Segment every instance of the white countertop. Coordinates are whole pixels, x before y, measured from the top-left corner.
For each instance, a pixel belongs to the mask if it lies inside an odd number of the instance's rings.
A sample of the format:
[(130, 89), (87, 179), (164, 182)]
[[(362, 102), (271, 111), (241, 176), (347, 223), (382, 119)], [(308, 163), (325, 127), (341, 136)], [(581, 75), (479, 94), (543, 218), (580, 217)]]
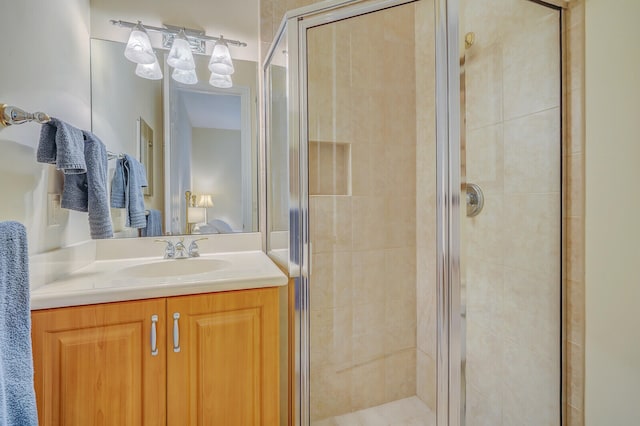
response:
[[(182, 295), (270, 287), (287, 285), (288, 279), (274, 263), (261, 251), (242, 251), (237, 252), (204, 254), (196, 259), (178, 259), (164, 260), (160, 257), (152, 257), (105, 260), (98, 260), (78, 270), (67, 276), (32, 290), (31, 295), (31, 310), (61, 307)], [(136, 266), (138, 272), (148, 267), (153, 270), (155, 262), (171, 262), (183, 270), (190, 270), (191, 262), (200, 260), (213, 259), (220, 261), (221, 268), (200, 273), (171, 276), (147, 277), (140, 274), (131, 275), (125, 268)]]

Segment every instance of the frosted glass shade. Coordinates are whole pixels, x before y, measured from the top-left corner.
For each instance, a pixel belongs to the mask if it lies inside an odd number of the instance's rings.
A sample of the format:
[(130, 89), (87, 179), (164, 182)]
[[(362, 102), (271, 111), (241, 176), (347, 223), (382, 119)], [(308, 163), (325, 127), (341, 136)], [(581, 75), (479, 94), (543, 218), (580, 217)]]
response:
[(195, 69), (195, 64), (191, 48), (184, 32), (182, 29), (174, 39), (174, 40), (167, 59), (168, 65), (176, 69), (184, 70), (186, 71)]
[(138, 24), (132, 29), (124, 54), (127, 59), (138, 64), (147, 64), (145, 65), (153, 64), (156, 60), (155, 53), (154, 55), (149, 37), (139, 21)]
[(159, 80), (163, 78), (163, 75), (159, 64), (157, 59), (151, 64), (138, 64), (135, 71), (135, 74), (143, 78), (153, 80)]
[(230, 53), (228, 47), (226, 43), (222, 38), (215, 43), (214, 47), (210, 61), (208, 67), (211, 72), (221, 75), (230, 75), (234, 73), (234, 68)]
[(209, 84), (214, 87), (221, 88), (230, 88), (233, 86), (232, 79), (230, 75), (220, 75), (212, 72), (210, 77)]
[(197, 83), (198, 79), (195, 70), (191, 70), (187, 71), (175, 68), (172, 74), (172, 78), (176, 81), (183, 84), (192, 85)]

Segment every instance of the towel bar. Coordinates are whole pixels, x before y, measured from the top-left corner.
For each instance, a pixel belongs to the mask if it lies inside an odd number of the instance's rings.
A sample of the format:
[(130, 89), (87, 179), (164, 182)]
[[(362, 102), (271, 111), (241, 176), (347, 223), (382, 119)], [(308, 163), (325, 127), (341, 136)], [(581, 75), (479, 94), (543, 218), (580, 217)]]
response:
[(43, 124), (49, 122), (50, 118), (47, 114), (40, 112), (29, 113), (17, 107), (4, 104), (0, 104), (0, 125), (3, 127), (7, 127), (11, 125), (15, 125), (33, 121)]
[(121, 159), (125, 158), (125, 154), (123, 153), (115, 153), (111, 151), (107, 151), (107, 156), (108, 160), (117, 159)]

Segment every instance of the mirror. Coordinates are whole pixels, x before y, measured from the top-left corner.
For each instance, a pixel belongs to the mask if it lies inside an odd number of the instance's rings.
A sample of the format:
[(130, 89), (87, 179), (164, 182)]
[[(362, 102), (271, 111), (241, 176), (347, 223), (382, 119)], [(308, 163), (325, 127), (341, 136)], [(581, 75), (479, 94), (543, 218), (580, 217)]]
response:
[[(117, 155), (127, 154), (141, 162), (146, 170), (147, 186), (144, 190), (145, 210), (161, 221), (160, 233), (166, 235), (253, 232), (258, 231), (257, 116), (257, 62), (234, 59), (233, 88), (219, 89), (209, 85), (208, 56), (195, 55), (196, 71), (200, 81), (193, 85), (180, 84), (170, 77), (172, 69), (166, 65), (166, 51), (156, 51), (164, 76), (163, 80), (146, 80), (135, 75), (135, 64), (124, 58), (125, 43), (91, 39), (91, 78), (92, 130), (104, 143), (109, 151)], [(125, 209), (111, 209), (115, 237), (153, 236), (125, 226)], [(109, 160), (109, 174), (113, 176), (119, 158)]]
[(288, 157), (289, 147), (288, 103), (289, 99), (287, 89), (287, 38), (283, 32), (271, 56), (267, 59), (264, 71), (268, 101), (266, 115), (267, 145), (268, 177), (267, 181), (269, 186), (267, 193), (267, 244), (269, 254), (282, 264), (286, 264), (288, 260), (289, 234), (289, 161)]

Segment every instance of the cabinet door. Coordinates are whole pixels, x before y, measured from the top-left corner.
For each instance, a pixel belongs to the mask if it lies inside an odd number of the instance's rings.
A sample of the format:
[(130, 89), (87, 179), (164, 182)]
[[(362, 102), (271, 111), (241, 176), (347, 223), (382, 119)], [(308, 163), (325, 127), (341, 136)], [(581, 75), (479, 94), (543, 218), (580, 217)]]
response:
[(151, 341), (152, 315), (158, 315), (160, 321), (165, 320), (165, 298), (145, 301), (117, 303), (37, 311), (32, 312), (32, 331), (35, 387), (40, 425), (116, 425), (120, 426), (161, 425), (166, 424), (166, 379), (165, 324), (159, 322), (156, 327), (159, 352), (152, 356)]
[[(177, 327), (170, 326), (168, 330), (168, 387), (167, 402), (168, 426), (203, 425), (231, 426), (242, 425), (279, 425), (279, 349), (278, 326), (278, 288), (261, 289), (171, 298), (167, 299), (167, 317), (173, 319), (176, 312), (179, 316)], [(179, 329), (179, 341), (174, 342), (174, 328)], [(174, 347), (174, 343), (179, 343), (179, 347)]]

